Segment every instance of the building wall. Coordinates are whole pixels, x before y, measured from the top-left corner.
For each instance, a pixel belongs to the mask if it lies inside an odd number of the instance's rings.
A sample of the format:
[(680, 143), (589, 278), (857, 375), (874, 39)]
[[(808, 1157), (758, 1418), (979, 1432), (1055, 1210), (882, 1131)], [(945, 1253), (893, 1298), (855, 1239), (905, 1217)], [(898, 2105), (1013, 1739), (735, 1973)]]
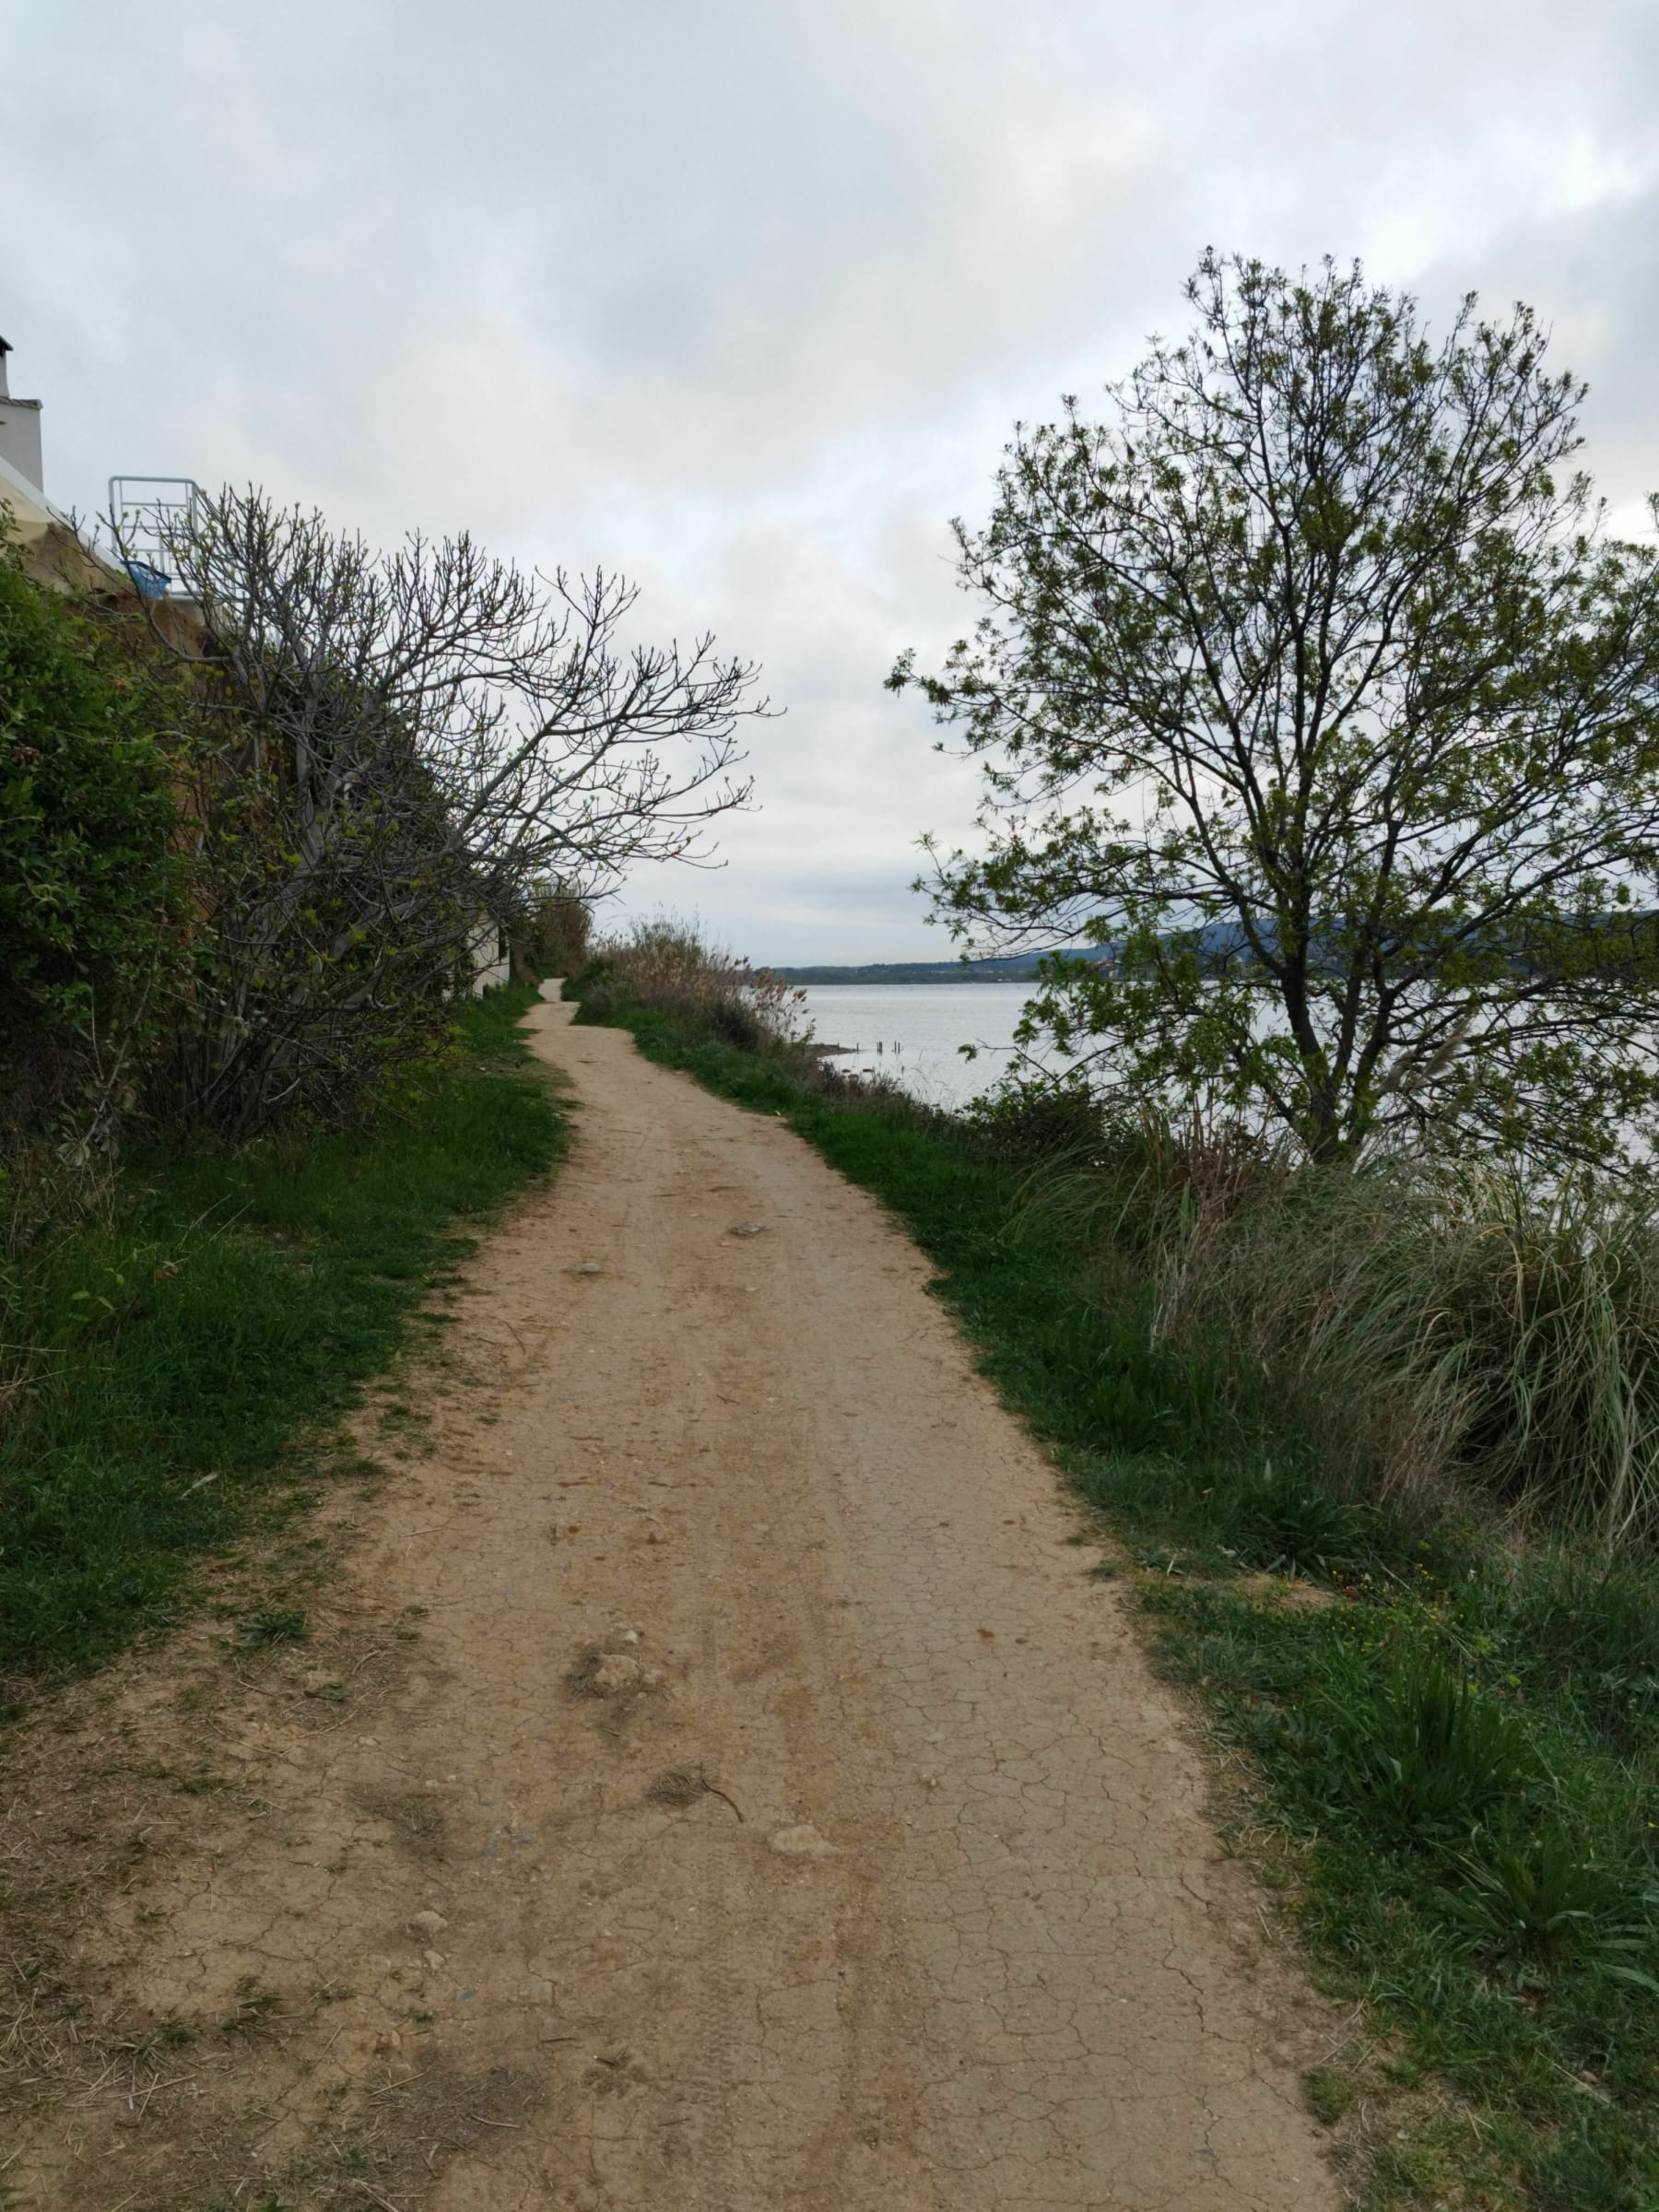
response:
[(486, 918), (480, 921), (470, 938), (469, 950), (472, 971), (470, 992), (473, 996), (482, 996), (487, 990), (507, 983), (511, 979), (511, 959), (503, 942), (502, 934), (494, 920)]
[(41, 403), (37, 400), (21, 400), (0, 397), (0, 459), (38, 491), (43, 488), (41, 433)]

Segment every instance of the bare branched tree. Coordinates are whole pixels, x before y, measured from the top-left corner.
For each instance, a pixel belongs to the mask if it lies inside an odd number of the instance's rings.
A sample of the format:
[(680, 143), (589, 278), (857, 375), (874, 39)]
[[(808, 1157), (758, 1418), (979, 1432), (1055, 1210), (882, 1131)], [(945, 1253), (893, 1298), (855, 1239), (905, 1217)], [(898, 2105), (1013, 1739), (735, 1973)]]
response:
[(300, 1100), (334, 1099), (400, 1053), (465, 973), (481, 916), (509, 925), (550, 877), (590, 899), (641, 860), (706, 861), (710, 823), (750, 798), (736, 732), (743, 718), (764, 712), (752, 664), (719, 654), (708, 635), (687, 649), (624, 643), (637, 590), (619, 575), (540, 577), (486, 555), (467, 536), (435, 544), (416, 536), (387, 556), (253, 489), (201, 502), (168, 537), (167, 566), (203, 618), (201, 642), (173, 648), (203, 656), (203, 707), (218, 735), (201, 748), (194, 810), (209, 879), (207, 937), (186, 1080), (196, 1112), (224, 1128), (246, 1131)]

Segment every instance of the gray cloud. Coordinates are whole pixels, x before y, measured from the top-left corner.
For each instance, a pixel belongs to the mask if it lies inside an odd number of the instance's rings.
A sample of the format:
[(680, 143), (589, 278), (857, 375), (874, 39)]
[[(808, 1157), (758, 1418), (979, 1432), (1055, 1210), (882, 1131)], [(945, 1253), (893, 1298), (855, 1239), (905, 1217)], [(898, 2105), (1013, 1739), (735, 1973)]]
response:
[(1559, 351), (1593, 379), (1590, 458), (1626, 514), (1659, 473), (1651, 391), (1659, 208), (1659, 16), (1647, 0), (1188, 0), (1153, 11), (1116, 0), (706, 0), (481, 1), (286, 0), (254, 12), (180, 0), (164, 12), (88, 0), (8, 23), (0, 131), (6, 220), (0, 312), (22, 387), (45, 398), (49, 488), (89, 510), (114, 468), (257, 480), (379, 535), (463, 527), (528, 559), (622, 564), (642, 580), (649, 625), (702, 629), (760, 658), (787, 718), (759, 730), (753, 751), (764, 812), (730, 827), (722, 874), (639, 883), (633, 903), (696, 905), (728, 938), (762, 956), (882, 957), (940, 949), (905, 891), (921, 828), (960, 829), (971, 810), (970, 779), (933, 753), (925, 716), (878, 688), (900, 646), (935, 647), (965, 619), (947, 569), (949, 514), (981, 509), (1007, 426), (1124, 371), (1147, 329), (1180, 324), (1179, 280), (1206, 241), (1285, 259), (1356, 252), (1441, 312), (1464, 286), (1535, 300), (1555, 326)]

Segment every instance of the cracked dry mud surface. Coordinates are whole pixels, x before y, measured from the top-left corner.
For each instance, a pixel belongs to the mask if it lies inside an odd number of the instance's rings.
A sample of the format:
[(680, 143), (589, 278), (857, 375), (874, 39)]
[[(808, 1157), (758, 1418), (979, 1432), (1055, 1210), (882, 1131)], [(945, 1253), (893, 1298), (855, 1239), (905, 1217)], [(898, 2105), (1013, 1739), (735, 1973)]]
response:
[[(430, 2212), (1313, 2212), (1339, 2196), (1299, 2088), (1312, 2004), (1260, 1940), (1256, 1897), (1206, 1821), (1203, 1770), (1174, 1697), (1152, 1678), (1112, 1587), (1091, 1582), (1052, 1471), (978, 1376), (906, 1239), (782, 1125), (739, 1112), (549, 1003), (533, 1018), (539, 1050), (570, 1076), (579, 1111), (573, 1155), (553, 1187), (524, 1204), (470, 1269), (455, 1335), (474, 1382), (429, 1403), (419, 1446), (365, 1512), (345, 1579), (378, 1665), (374, 1621), (420, 1618), (420, 1639), (343, 1725), (305, 1725), (277, 1693), (222, 1717), (212, 1755), (238, 1787), (194, 1801), (135, 1906), (117, 1893), (76, 1936), (78, 1964), (107, 2016), (221, 2021), (258, 2004), (228, 2070), (152, 2053), (123, 2098), (124, 2074), (38, 2116), (6, 2177), (30, 2212), (208, 2206), (424, 2206)], [(162, 1703), (132, 1689), (127, 1712), (165, 1732)]]

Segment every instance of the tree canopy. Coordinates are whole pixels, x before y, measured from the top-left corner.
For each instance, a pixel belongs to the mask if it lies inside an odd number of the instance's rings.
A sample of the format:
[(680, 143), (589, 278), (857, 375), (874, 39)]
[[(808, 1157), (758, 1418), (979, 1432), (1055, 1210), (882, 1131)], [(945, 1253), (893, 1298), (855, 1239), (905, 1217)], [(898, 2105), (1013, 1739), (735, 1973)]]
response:
[(1206, 253), (1185, 291), (1197, 321), (1182, 343), (1158, 341), (1093, 422), (1070, 397), (1059, 423), (1015, 429), (985, 526), (956, 525), (961, 581), (983, 612), (933, 676), (902, 658), (888, 683), (920, 686), (982, 766), (982, 839), (973, 852), (934, 853), (936, 910), (978, 947), (1055, 946), (1030, 1016), (1103, 1085), (1172, 1106), (1206, 1101), (1288, 1130), (1312, 1158), (1348, 1157), (1377, 1138), (1414, 1132), (1453, 1148), (1490, 1144), (1583, 1159), (1616, 1159), (1659, 1092), (1653, 1038), (1659, 1001), (1659, 571), (1653, 548), (1612, 537), (1588, 477), (1574, 466), (1583, 384), (1546, 367), (1547, 339), (1528, 308), (1489, 323), (1470, 296), (1437, 341), (1410, 297), (1329, 262), (1300, 276)]

